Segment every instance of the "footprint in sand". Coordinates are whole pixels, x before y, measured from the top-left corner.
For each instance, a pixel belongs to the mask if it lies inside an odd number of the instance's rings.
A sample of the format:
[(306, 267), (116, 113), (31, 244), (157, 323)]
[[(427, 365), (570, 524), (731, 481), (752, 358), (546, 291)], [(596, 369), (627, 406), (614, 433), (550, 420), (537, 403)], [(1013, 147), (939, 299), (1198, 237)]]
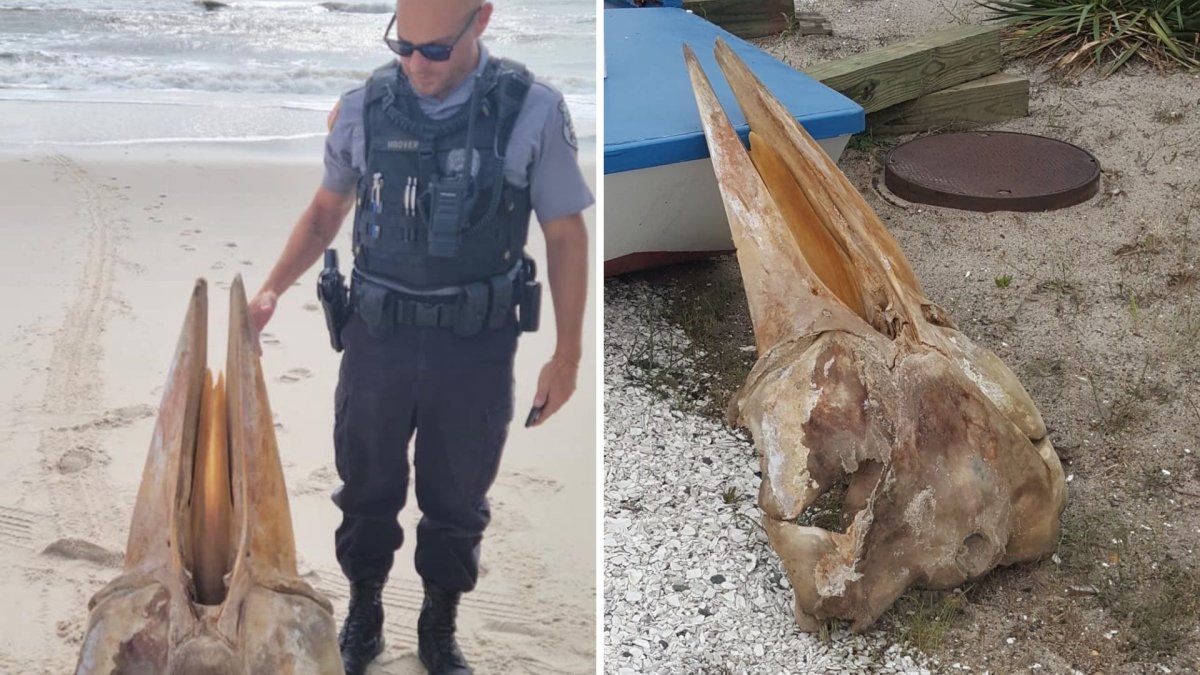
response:
[(80, 644), (82, 641), (82, 636), (84, 632), (84, 625), (77, 619), (63, 620), (56, 623), (56, 633), (59, 638), (64, 641), (71, 644)]
[(84, 448), (77, 448), (64, 454), (57, 463), (57, 470), (63, 475), (76, 473), (85, 469), (92, 463), (91, 453)]
[(522, 623), (514, 621), (508, 621), (488, 620), (483, 627), (484, 631), (491, 632), (529, 637), (537, 637), (541, 634), (535, 627)]
[(210, 269), (216, 270), (220, 270), (225, 268), (225, 263), (220, 261), (213, 263)]
[(226, 247), (231, 248), (237, 248), (237, 244), (234, 242), (225, 242), (222, 244)]
[(524, 490), (544, 490), (552, 493), (556, 493), (562, 490), (562, 484), (558, 481), (552, 478), (514, 471), (510, 474), (512, 478), (512, 482)]
[(271, 333), (265, 332), (261, 334), (261, 339), (263, 343), (269, 345), (276, 346), (280, 344), (280, 340), (275, 336)]
[(186, 251), (194, 251), (196, 250), (194, 246), (185, 243), (180, 245), (180, 248)]
[(64, 538), (53, 542), (43, 550), (42, 554), (61, 558), (88, 561), (107, 567), (118, 567), (122, 564), (124, 557), (122, 553), (111, 551), (86, 540), (71, 538)]
[(250, 266), (254, 263), (250, 260), (243, 260), (239, 263), (245, 266)]
[(293, 368), (278, 378), (278, 381), (285, 383), (294, 383), (308, 378), (312, 376), (312, 372), (305, 368)]
[(307, 311), (316, 311), (320, 309), (318, 305), (314, 303), (308, 302), (301, 307)]

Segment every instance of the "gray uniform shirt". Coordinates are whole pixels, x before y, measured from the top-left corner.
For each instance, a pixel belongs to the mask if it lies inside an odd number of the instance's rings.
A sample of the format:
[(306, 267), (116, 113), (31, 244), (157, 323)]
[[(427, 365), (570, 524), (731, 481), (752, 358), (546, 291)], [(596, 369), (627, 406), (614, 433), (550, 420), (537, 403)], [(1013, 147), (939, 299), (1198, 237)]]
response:
[[(541, 224), (578, 213), (594, 203), (593, 195), (585, 182), (577, 160), (577, 143), (568, 110), (561, 93), (548, 84), (535, 79), (518, 114), (508, 145), (505, 163), (505, 178), (518, 187), (529, 186), (533, 209)], [(346, 194), (354, 191), (358, 180), (366, 169), (366, 156), (363, 129), (363, 108), (365, 87), (359, 87), (342, 95), (338, 116), (326, 139), (323, 187), (337, 193)], [(480, 66), (442, 101), (422, 96), (418, 97), (422, 111), (432, 119), (443, 119), (452, 115), (469, 101), (475, 76), (481, 73), (488, 60), (488, 51), (480, 44)]]

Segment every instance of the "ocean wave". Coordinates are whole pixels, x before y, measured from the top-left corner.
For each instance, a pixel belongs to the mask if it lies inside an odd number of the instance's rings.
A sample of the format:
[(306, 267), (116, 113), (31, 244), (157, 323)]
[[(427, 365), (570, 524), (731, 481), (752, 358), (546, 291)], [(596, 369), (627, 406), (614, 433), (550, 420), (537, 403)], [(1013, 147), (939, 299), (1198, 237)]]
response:
[[(20, 87), (59, 90), (95, 90), (99, 89), (231, 92), (336, 96), (363, 83), (372, 70), (322, 65), (304, 62), (263, 62), (247, 61), (229, 64), (194, 61), (164, 62), (156, 58), (108, 55), (99, 57), (75, 54), (57, 54), (40, 50), (0, 52), (0, 88)], [(594, 97), (594, 76), (537, 72), (539, 77), (568, 96)]]
[[(390, 55), (378, 37), (392, 9), (391, 0), (220, 0), (230, 7), (207, 13), (188, 0), (0, 0), (0, 94), (22, 96), (21, 89), (48, 92), (61, 98), (144, 98), (156, 103), (162, 95), (179, 100), (254, 99), (255, 94), (278, 106), (323, 110), (323, 104), (305, 101), (308, 97), (332, 99), (363, 82)], [(493, 22), (484, 41), (497, 53), (526, 63), (535, 74), (561, 91), (572, 106), (595, 109), (594, 30), (587, 27), (583, 1), (529, 0), (506, 7)]]
[(339, 67), (325, 67), (303, 63), (245, 63), (225, 66), (202, 62), (180, 62), (165, 64), (154, 58), (105, 56), (98, 58), (80, 55), (63, 55), (37, 51), (0, 53), (0, 62), (6, 65), (0, 73), (0, 88), (22, 87), (61, 90), (93, 90), (97, 89), (193, 91), (320, 95), (336, 95), (358, 85), (370, 75), (370, 70)]
[(322, 2), (318, 5), (330, 11), (350, 13), (380, 14), (391, 15), (395, 10), (395, 5), (384, 3), (371, 3), (363, 4), (343, 2)]
[(565, 94), (588, 95), (594, 95), (594, 77), (566, 75), (560, 75), (552, 73), (544, 76), (538, 73), (535, 73), (538, 77), (553, 86), (561, 92)]
[(222, 143), (263, 143), (321, 138), (326, 137), (326, 131), (309, 133), (282, 135), (258, 135), (211, 137), (162, 137), (127, 139), (117, 139), (98, 141), (67, 141), (41, 140), (0, 142), (0, 145), (68, 146), (102, 147), (140, 145), (199, 143), (207, 144)]

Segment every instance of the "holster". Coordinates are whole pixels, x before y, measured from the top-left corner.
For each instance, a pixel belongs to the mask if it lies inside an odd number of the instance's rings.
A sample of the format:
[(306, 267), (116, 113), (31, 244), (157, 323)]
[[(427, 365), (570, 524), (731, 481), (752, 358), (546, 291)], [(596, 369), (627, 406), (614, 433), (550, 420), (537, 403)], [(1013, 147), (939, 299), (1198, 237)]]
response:
[(518, 324), (521, 332), (534, 332), (538, 330), (541, 310), (541, 284), (536, 279), (536, 263), (530, 256), (524, 256), (524, 263), (519, 286), (520, 292), (520, 298), (518, 306)]
[(335, 352), (341, 352), (344, 347), (341, 338), (341, 331), (349, 318), (351, 312), (349, 294), (344, 277), (337, 268), (336, 252), (326, 252), (326, 266), (318, 276), (317, 293), (324, 315), (332, 346)]

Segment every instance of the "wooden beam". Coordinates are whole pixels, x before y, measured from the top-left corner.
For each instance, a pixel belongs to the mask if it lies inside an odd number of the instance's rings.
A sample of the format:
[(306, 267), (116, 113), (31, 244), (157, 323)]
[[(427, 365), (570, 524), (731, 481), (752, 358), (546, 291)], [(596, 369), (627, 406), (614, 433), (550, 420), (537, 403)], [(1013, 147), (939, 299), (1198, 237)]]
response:
[(795, 14), (795, 19), (792, 29), (794, 33), (801, 35), (833, 35), (832, 26), (828, 18), (819, 13), (813, 12), (799, 12)]
[(827, 19), (820, 14), (812, 13), (797, 14), (792, 0), (684, 0), (684, 8), (742, 38), (762, 37), (790, 30), (802, 35), (815, 34), (830, 34), (832, 30)]
[(868, 114), (918, 97), (997, 72), (1001, 66), (1000, 39), (1001, 27), (964, 26), (933, 33), (919, 38), (880, 49), (812, 67), (806, 72), (812, 77), (858, 102)]
[(868, 115), (867, 124), (874, 134), (899, 134), (941, 129), (963, 129), (1029, 115), (1029, 82), (1028, 78), (1002, 74), (996, 74), (951, 87)]

